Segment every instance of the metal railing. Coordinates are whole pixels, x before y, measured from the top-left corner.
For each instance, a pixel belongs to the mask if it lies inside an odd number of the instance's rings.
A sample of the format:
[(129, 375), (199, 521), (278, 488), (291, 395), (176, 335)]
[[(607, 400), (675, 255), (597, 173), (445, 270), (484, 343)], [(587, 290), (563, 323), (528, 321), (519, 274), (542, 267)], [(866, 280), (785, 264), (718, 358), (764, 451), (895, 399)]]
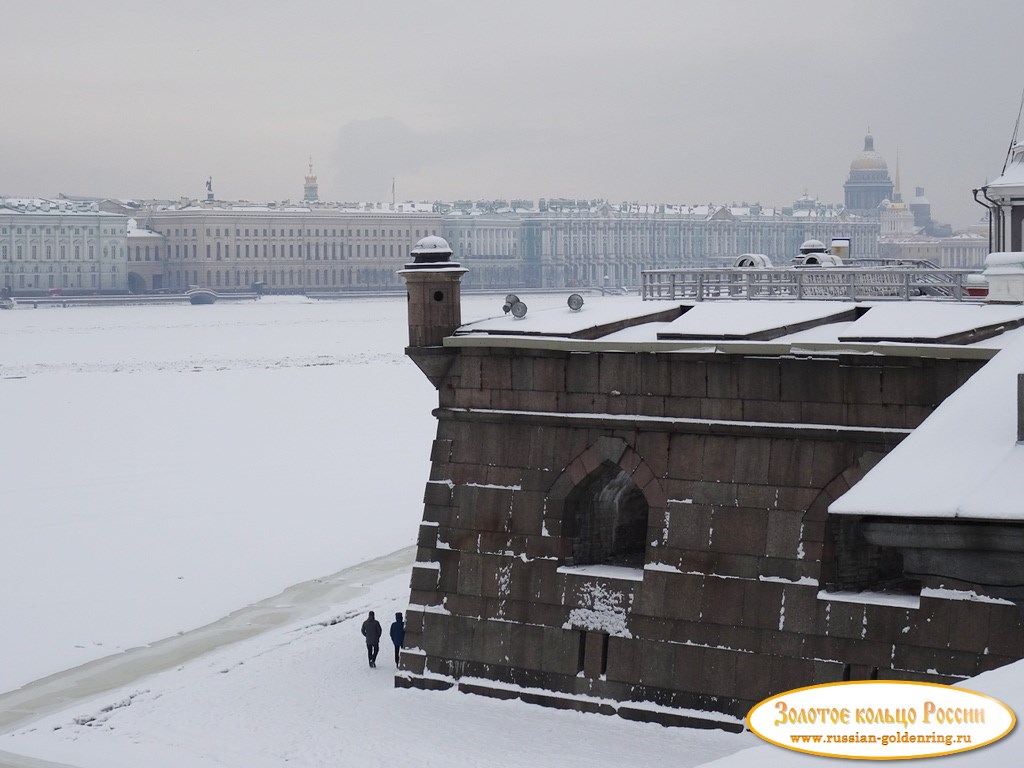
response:
[(642, 294), (643, 300), (737, 300), (800, 299), (857, 301), (866, 300), (895, 300), (936, 299), (961, 301), (977, 300), (975, 285), (966, 283), (966, 277), (978, 271), (967, 269), (928, 269), (909, 267), (792, 267), (771, 269), (735, 268), (713, 269), (664, 269), (642, 271)]

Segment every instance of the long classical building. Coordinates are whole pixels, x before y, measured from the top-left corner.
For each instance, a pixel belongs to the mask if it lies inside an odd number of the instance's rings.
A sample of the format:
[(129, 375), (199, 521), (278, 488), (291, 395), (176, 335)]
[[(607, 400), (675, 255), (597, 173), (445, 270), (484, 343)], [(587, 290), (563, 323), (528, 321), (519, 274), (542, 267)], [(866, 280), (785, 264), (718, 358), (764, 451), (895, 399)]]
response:
[[(849, 238), (853, 256), (878, 257), (879, 223), (805, 197), (790, 207), (776, 210), (755, 205), (703, 206), (644, 205), (566, 200), (550, 200), (452, 204), (422, 203), (344, 205), (311, 201), (262, 205), (212, 200), (110, 206), (137, 219), (129, 261), (132, 290), (185, 289), (190, 286), (249, 290), (255, 282), (271, 293), (400, 289), (397, 274), (413, 244), (424, 236), (441, 235), (451, 242), (457, 257), (471, 267), (466, 288), (509, 289), (614, 288), (639, 286), (642, 269), (729, 265), (742, 252), (762, 253), (778, 263), (788, 263), (804, 241)], [(144, 255), (151, 252), (153, 261), (147, 264)]]
[(64, 293), (101, 292), (124, 293), (128, 286), (127, 253), (127, 220), (125, 216), (101, 211), (95, 203), (64, 200), (0, 198), (0, 287), (13, 293), (35, 295), (56, 291)]
[(169, 289), (185, 289), (191, 286), (249, 289), (257, 282), (273, 293), (294, 293), (351, 289), (387, 289), (401, 286), (396, 273), (413, 244), (424, 236), (440, 234), (441, 218), (429, 205), (405, 204), (393, 208), (380, 206), (347, 207), (314, 204), (257, 205), (211, 201), (191, 202), (176, 206), (150, 206), (136, 214), (140, 225), (163, 237), (163, 284)]
[(839, 207), (825, 205), (805, 196), (789, 207), (777, 210), (756, 205), (707, 205), (695, 206), (627, 204), (613, 205), (603, 201), (541, 200), (537, 207), (512, 207), (499, 200), (496, 204), (452, 210), (444, 216), (442, 230), (457, 259), (471, 268), (466, 277), (466, 288), (556, 288), (637, 286), (643, 269), (730, 265), (741, 253), (761, 253), (780, 264), (788, 264), (804, 241), (814, 239), (827, 243), (834, 238), (849, 238), (854, 257), (878, 258), (879, 222), (850, 215)]

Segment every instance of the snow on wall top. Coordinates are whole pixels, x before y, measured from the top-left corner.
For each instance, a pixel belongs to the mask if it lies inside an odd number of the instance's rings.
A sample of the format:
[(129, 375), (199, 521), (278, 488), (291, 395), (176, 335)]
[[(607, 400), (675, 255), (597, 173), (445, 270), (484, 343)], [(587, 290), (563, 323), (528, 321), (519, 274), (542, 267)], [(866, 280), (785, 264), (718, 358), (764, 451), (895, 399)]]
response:
[(997, 354), (859, 482), (830, 506), (829, 513), (914, 517), (1024, 520), (1024, 444), (1017, 443), (1017, 374), (1024, 371), (1024, 338), (1018, 338)]
[[(951, 337), (963, 336), (954, 343), (998, 349), (1007, 343), (1000, 330), (1024, 323), (1024, 306), (939, 301), (858, 303), (804, 300), (782, 301), (648, 301), (627, 297), (587, 297), (581, 311), (573, 312), (563, 303), (561, 307), (529, 310), (523, 319), (501, 314), (501, 299), (496, 297), (493, 316), (464, 324), (455, 332), (458, 337), (530, 336), (535, 337), (600, 339), (605, 341), (639, 343), (749, 339), (771, 340), (776, 343), (865, 343), (879, 340), (919, 344), (948, 343)], [(975, 343), (970, 332), (987, 329), (992, 338)], [(551, 307), (553, 296), (535, 297), (538, 305)], [(681, 313), (677, 318), (651, 315), (674, 311)], [(529, 306), (536, 300), (525, 294), (519, 297)], [(598, 334), (584, 335), (603, 328), (608, 330)]]
[(658, 338), (715, 338), (744, 337), (814, 321), (824, 322), (848, 312), (852, 307), (844, 303), (817, 301), (785, 301), (766, 306), (761, 302), (702, 302), (694, 306), (658, 333)]
[(929, 339), (936, 340), (982, 328), (1024, 320), (1024, 305), (996, 305), (967, 303), (953, 307), (945, 303), (913, 302), (900, 302), (874, 306), (847, 329), (840, 339), (853, 341), (882, 339), (893, 340)]

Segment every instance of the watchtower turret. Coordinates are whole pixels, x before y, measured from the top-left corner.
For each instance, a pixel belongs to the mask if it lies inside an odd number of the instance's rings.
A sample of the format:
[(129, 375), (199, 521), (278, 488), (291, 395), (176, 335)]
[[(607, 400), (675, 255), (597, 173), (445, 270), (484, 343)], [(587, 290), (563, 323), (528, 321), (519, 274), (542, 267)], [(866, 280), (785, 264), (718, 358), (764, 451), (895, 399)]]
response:
[(453, 252), (446, 239), (436, 236), (429, 236), (418, 241), (411, 254), (415, 260), (399, 271), (407, 286), (409, 342), (406, 352), (437, 388), (451, 363), (453, 356), (442, 347), (444, 338), (451, 335), (461, 324), (461, 278), (468, 270), (451, 260)]

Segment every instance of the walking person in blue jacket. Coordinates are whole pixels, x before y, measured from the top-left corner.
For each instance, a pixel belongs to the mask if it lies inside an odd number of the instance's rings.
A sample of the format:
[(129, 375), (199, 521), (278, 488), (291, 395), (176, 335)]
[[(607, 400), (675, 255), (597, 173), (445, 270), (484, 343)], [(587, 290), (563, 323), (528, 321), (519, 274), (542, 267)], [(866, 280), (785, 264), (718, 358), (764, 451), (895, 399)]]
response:
[(399, 655), (404, 639), (405, 630), (402, 612), (395, 613), (395, 621), (391, 624), (390, 631), (390, 636), (395, 648), (395, 664), (397, 669), (399, 662)]
[(365, 639), (368, 655), (369, 665), (372, 669), (376, 666), (375, 662), (379, 651), (379, 643), (382, 632), (382, 628), (379, 622), (375, 618), (374, 612), (370, 611), (368, 615), (368, 619), (364, 621), (361, 627), (361, 632)]

